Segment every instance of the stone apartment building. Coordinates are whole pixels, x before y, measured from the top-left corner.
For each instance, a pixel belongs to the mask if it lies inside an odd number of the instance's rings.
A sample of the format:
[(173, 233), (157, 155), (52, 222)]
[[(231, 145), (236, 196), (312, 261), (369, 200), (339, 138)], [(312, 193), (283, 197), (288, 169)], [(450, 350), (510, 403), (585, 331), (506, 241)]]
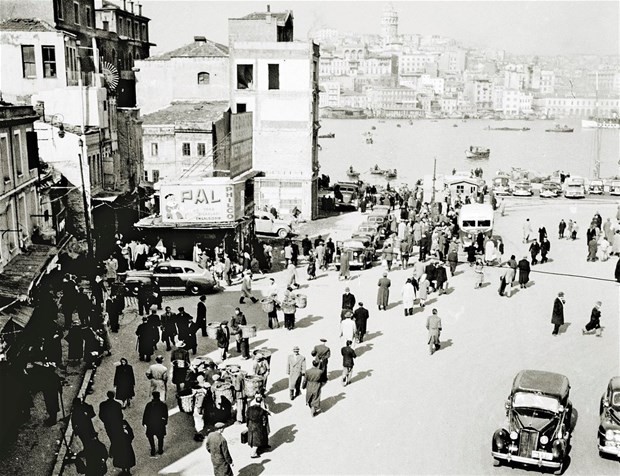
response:
[(313, 43), (293, 41), (293, 12), (271, 13), (269, 9), (265, 12), (253, 13), (240, 18), (229, 19), (230, 87), (230, 101), (233, 112), (253, 111), (254, 128), (253, 151), (254, 169), (265, 175), (255, 177), (255, 202), (257, 207), (274, 207), (284, 214), (288, 214), (296, 207), (301, 211), (303, 218), (312, 219), (318, 214), (318, 149), (317, 145), (319, 85), (319, 46)]

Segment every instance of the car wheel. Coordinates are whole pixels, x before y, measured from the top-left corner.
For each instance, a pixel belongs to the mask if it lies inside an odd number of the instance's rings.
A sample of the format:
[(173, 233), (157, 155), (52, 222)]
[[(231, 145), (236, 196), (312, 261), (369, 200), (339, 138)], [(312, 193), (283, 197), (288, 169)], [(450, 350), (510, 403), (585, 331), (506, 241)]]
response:
[(201, 293), (201, 288), (199, 285), (195, 284), (190, 284), (187, 289), (190, 294), (195, 296)]
[(282, 228), (277, 231), (278, 238), (286, 238), (288, 235), (288, 231), (285, 229)]

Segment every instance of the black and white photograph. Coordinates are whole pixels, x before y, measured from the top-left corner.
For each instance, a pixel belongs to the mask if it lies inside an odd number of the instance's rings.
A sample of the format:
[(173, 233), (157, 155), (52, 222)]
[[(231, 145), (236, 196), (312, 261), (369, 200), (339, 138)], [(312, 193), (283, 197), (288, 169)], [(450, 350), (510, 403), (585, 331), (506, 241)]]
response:
[(539, 474), (616, 476), (620, 468), (620, 0), (343, 0), (0, 0), (0, 476), (118, 476), (401, 475), (508, 476)]

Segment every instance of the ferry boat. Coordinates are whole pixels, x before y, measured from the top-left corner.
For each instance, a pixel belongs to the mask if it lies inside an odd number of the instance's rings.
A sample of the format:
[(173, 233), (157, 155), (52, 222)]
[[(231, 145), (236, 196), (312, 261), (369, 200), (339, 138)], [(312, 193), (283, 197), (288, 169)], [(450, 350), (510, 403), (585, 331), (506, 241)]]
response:
[(490, 156), (490, 149), (485, 147), (477, 146), (470, 146), (469, 150), (464, 151), (468, 159), (488, 159)]
[(616, 129), (620, 128), (620, 118), (594, 118), (592, 119), (583, 119), (581, 123), (581, 128), (593, 128), (612, 129)]
[(514, 127), (504, 127), (492, 128), (491, 126), (487, 126), (486, 130), (499, 131), (528, 131), (531, 129), (528, 127), (520, 127), (522, 128)]
[(570, 128), (570, 127), (566, 125), (562, 126), (558, 124), (557, 124), (551, 129), (546, 129), (546, 132), (553, 132), (566, 133), (570, 133), (574, 132), (574, 128)]
[(376, 165), (370, 169), (370, 173), (376, 175), (383, 175), (386, 171), (382, 169), (379, 168), (378, 165)]

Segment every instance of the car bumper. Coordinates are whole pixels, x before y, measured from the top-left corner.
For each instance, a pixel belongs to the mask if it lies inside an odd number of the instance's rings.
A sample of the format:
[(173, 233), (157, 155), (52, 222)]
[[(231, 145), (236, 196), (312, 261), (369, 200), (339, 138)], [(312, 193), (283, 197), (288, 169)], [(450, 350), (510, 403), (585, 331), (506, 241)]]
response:
[(563, 464), (559, 461), (552, 461), (546, 460), (541, 457), (540, 458), (526, 457), (510, 454), (498, 452), (492, 452), (493, 457), (499, 460), (502, 460), (510, 462), (515, 462), (530, 465), (541, 467), (558, 469)]
[(533, 195), (532, 193), (522, 192), (513, 192), (513, 196), (528, 197), (532, 196)]
[(599, 443), (598, 448), (599, 452), (620, 457), (620, 447), (616, 446), (614, 446), (600, 445)]

